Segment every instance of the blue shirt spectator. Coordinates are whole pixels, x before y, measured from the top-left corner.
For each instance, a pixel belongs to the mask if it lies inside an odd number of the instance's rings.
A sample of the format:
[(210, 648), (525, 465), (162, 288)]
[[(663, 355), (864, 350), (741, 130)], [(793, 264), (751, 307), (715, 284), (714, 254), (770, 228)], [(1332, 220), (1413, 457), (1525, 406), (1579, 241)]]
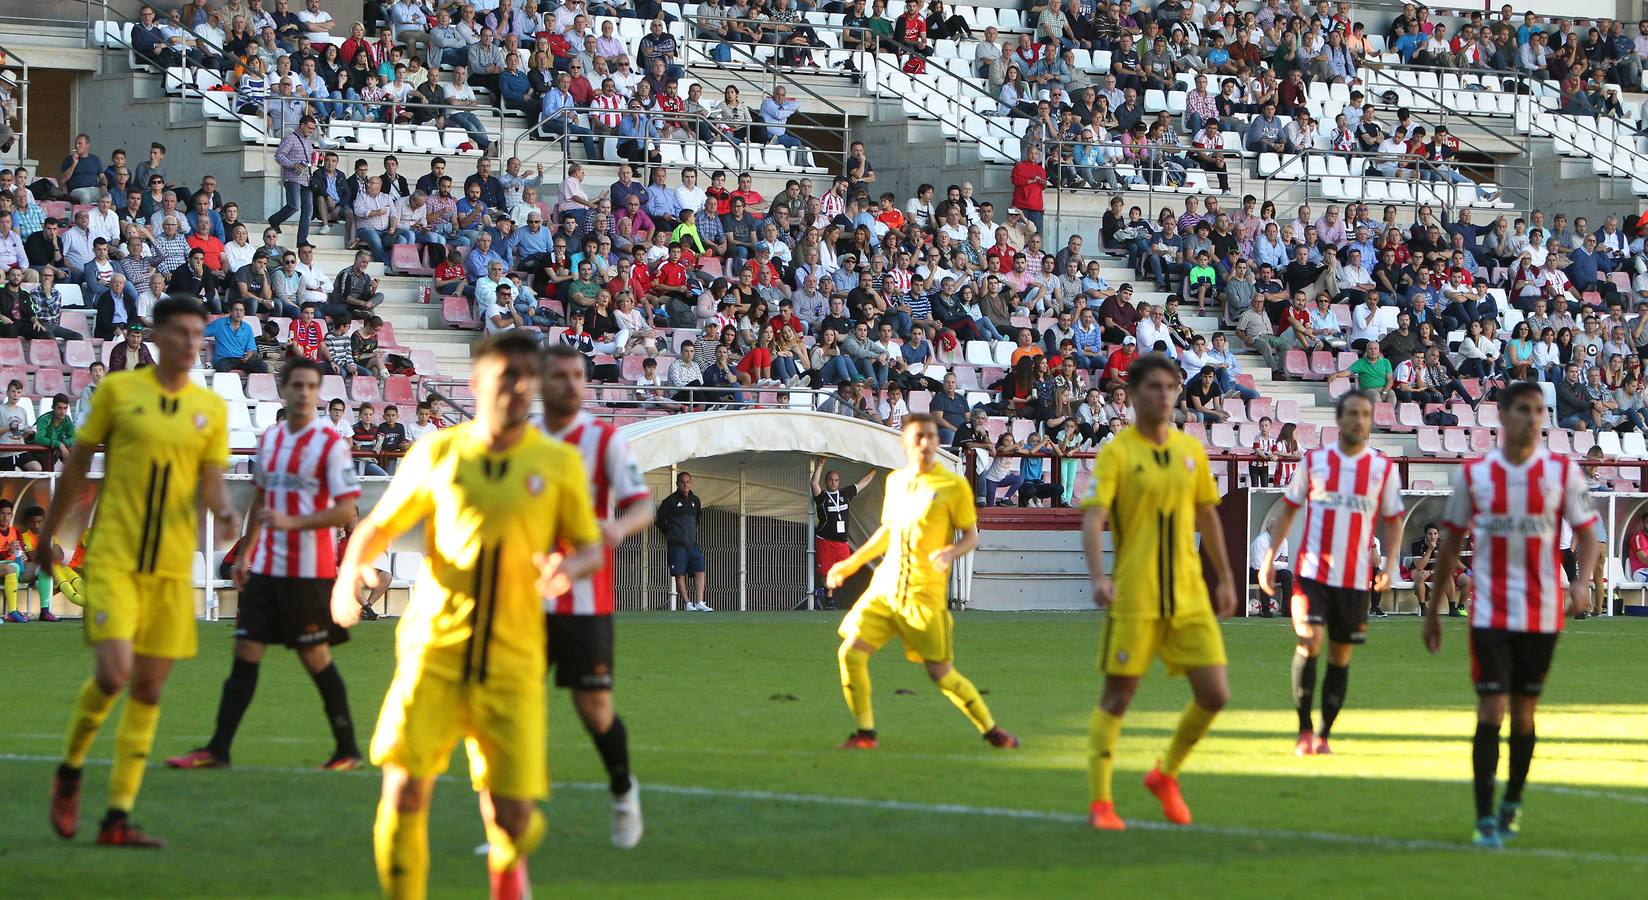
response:
[(255, 329), (242, 317), (236, 326), (233, 315), (214, 320), (205, 331), (205, 336), (214, 339), (213, 356), (214, 364), (221, 360), (238, 360), (255, 351)]

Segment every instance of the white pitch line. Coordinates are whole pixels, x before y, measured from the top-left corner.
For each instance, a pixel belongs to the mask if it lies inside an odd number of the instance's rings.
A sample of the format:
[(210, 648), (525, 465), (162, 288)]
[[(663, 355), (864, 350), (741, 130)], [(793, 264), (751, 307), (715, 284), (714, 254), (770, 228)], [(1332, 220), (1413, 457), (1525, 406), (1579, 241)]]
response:
[[(1086, 825), (1085, 815), (1006, 807), (941, 804), (748, 789), (729, 789), (648, 783), (645, 788), (648, 793), (801, 805), (809, 805), (1044, 822), (1071, 825)], [(1404, 839), (1320, 831), (1252, 828), (1237, 826), (1196, 825), (1180, 826), (1149, 820), (1128, 820), (1128, 829), (1169, 833), (1185, 833), (1249, 839), (1259, 838), (1280, 841), (1299, 841), (1390, 850), (1466, 853), (1482, 853), (1466, 844), (1420, 839)], [(1509, 855), (1604, 863), (1648, 865), (1648, 857), (1550, 848), (1515, 847), (1504, 852)], [(237, 766), (239, 770), (270, 774), (373, 777), (378, 774), (368, 769), (339, 773), (307, 768), (255, 766)], [(608, 793), (609, 785), (589, 782), (564, 782), (553, 785), (559, 789)], [(40, 755), (0, 754), (0, 761), (57, 763), (61, 757)], [(95, 759), (87, 762), (107, 766), (110, 760)], [(442, 775), (438, 780), (459, 780), (458, 776)]]

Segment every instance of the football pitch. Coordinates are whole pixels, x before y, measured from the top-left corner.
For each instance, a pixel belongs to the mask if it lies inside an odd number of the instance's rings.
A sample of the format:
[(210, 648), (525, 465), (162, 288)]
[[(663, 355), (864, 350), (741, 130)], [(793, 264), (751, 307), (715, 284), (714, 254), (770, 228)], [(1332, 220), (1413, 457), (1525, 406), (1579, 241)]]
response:
[[(550, 835), (530, 861), (537, 896), (705, 897), (1490, 896), (1640, 897), (1648, 877), (1648, 622), (1629, 618), (1572, 623), (1560, 645), (1540, 713), (1538, 746), (1518, 839), (1502, 854), (1469, 848), (1471, 696), (1463, 620), (1448, 620), (1442, 657), (1427, 655), (1414, 618), (1376, 620), (1355, 659), (1331, 757), (1296, 759), (1288, 668), (1292, 631), (1279, 619), (1225, 624), (1233, 699), (1191, 759), (1181, 780), (1197, 824), (1172, 828), (1138, 780), (1165, 748), (1189, 689), (1157, 668), (1144, 681), (1120, 741), (1116, 801), (1131, 830), (1099, 835), (1085, 826), (1087, 725), (1100, 685), (1094, 665), (1100, 615), (965, 613), (956, 618), (957, 662), (1024, 748), (993, 751), (893, 644), (871, 661), (881, 748), (870, 752), (833, 749), (852, 729), (835, 672), (836, 613), (626, 615), (617, 620), (617, 708), (626, 720), (646, 814), (646, 837), (633, 852), (611, 848), (604, 772), (563, 691), (552, 695)], [(377, 774), (318, 772), (332, 745), (314, 688), (291, 653), (270, 652), (228, 770), (171, 772), (158, 761), (205, 743), (230, 654), (230, 623), (201, 623), (201, 656), (176, 668), (163, 698), (159, 736), (133, 821), (170, 842), (161, 852), (94, 847), (119, 710), (107, 722), (88, 762), (79, 838), (62, 842), (46, 824), (46, 796), (70, 702), (91, 665), (77, 622), (0, 627), (0, 759), (0, 897), (376, 897), (370, 844)], [(461, 750), (436, 791), (431, 822), (431, 897), (484, 897), (485, 862), (472, 851), (483, 840)], [(337, 654), (364, 747), (392, 668), (392, 620), (361, 624)]]

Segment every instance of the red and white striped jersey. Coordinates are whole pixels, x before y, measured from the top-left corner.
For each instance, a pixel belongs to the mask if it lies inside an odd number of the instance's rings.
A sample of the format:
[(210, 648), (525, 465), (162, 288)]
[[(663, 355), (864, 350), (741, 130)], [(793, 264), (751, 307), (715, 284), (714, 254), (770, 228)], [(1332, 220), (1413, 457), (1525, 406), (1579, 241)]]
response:
[[(591, 481), (591, 495), (597, 519), (604, 522), (634, 503), (649, 500), (650, 493), (633, 454), (615, 426), (581, 412), (569, 425), (551, 435), (573, 445), (579, 450)], [(612, 572), (612, 555), (609, 547), (603, 566), (592, 576), (576, 582), (568, 593), (546, 601), (546, 611), (558, 615), (612, 615), (614, 602)]]
[[(361, 494), (347, 438), (334, 429), (327, 420), (317, 417), (294, 434), (283, 421), (272, 426), (260, 437), (254, 468), (254, 483), (261, 491), (264, 508), (294, 516), (308, 516)], [(273, 577), (316, 578), (328, 579), (336, 577), (336, 558), (331, 529), (289, 531), (264, 528), (248, 562), (252, 572)]]
[(1294, 575), (1336, 588), (1365, 589), (1373, 582), (1372, 544), (1377, 523), (1382, 519), (1402, 515), (1401, 482), (1394, 463), (1378, 451), (1367, 447), (1359, 454), (1347, 457), (1336, 445), (1305, 453), (1284, 495), (1285, 501), (1295, 508), (1304, 506), (1306, 517)]
[(615, 93), (609, 97), (604, 94), (599, 93), (590, 98), (590, 106), (602, 111), (592, 114), (593, 118), (601, 124), (609, 128), (617, 128), (626, 102), (622, 95)]
[(1520, 465), (1512, 465), (1499, 450), (1460, 466), (1453, 479), (1453, 492), (1444, 511), (1443, 526), (1475, 535), (1475, 551), (1471, 566), (1476, 598), (1471, 607), (1471, 627), (1527, 632), (1556, 633), (1564, 626), (1564, 574), (1561, 557), (1561, 522), (1577, 530), (1593, 527), (1598, 518), (1590, 500), (1584, 474), (1569, 458), (1538, 449)]

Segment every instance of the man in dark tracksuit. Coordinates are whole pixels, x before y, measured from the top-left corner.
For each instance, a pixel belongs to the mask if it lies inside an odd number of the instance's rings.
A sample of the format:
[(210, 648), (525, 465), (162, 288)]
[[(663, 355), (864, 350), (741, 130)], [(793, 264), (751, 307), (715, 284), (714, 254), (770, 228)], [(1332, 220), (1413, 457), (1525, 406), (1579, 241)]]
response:
[(692, 475), (682, 472), (676, 477), (677, 490), (662, 500), (655, 517), (655, 525), (664, 535), (667, 542), (669, 573), (674, 577), (677, 595), (685, 600), (685, 610), (707, 612), (713, 611), (704, 601), (706, 585), (705, 558), (698, 541), (698, 532), (702, 511), (700, 499), (692, 490)]

